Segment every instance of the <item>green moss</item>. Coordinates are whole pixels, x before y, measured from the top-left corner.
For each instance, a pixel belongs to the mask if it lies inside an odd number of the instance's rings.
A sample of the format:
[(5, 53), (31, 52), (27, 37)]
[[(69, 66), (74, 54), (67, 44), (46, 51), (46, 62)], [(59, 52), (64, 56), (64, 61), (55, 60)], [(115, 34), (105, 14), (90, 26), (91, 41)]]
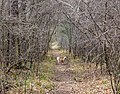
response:
[(103, 80), (102, 83), (103, 84), (105, 85), (109, 83), (108, 82), (107, 80)]

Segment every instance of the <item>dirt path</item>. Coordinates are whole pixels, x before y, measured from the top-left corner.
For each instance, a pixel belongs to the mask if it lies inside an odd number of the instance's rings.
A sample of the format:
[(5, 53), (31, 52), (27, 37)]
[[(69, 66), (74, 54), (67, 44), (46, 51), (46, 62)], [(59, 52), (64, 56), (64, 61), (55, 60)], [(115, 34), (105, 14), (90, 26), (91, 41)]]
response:
[[(82, 81), (78, 82), (74, 80), (75, 75), (73, 73), (70, 69), (69, 65), (56, 65), (55, 68), (55, 80), (54, 78), (55, 89), (48, 94), (113, 94), (111, 90), (110, 84), (108, 80), (108, 78), (104, 77), (94, 81), (95, 80), (90, 80), (86, 81), (83, 79)], [(106, 83), (104, 82), (105, 80), (106, 82)]]
[(52, 92), (51, 94), (78, 94), (74, 92), (78, 91), (76, 89), (77, 86), (78, 88), (77, 84), (78, 84), (74, 79), (73, 73), (69, 70), (69, 65), (56, 65), (55, 74), (55, 76), (54, 83), (56, 87), (55, 88)]
[[(48, 94), (80, 94), (75, 92), (77, 92), (76, 88), (78, 88), (78, 84), (80, 83), (77, 83), (74, 79), (74, 75), (70, 69), (70, 65), (68, 64), (59, 64), (55, 65), (55, 75), (54, 82), (55, 86), (54, 90), (53, 90)], [(63, 52), (59, 51), (55, 51), (54, 50), (53, 55), (56, 59), (56, 56), (65, 56)]]
[[(55, 65), (55, 77), (53, 81), (55, 85), (55, 89), (50, 92), (46, 94), (113, 94), (111, 88), (110, 84), (110, 80), (109, 80), (108, 76), (106, 76), (98, 75), (96, 78), (95, 75), (94, 71), (88, 72), (86, 70), (82, 70), (85, 72), (81, 75), (80, 81), (76, 81), (75, 78), (76, 76), (71, 67), (71, 63), (69, 63), (71, 62), (75, 62), (70, 60), (68, 61), (70, 61), (68, 64), (61, 64)], [(60, 56), (57, 54), (53, 54), (53, 56)], [(74, 67), (78, 66), (78, 67), (81, 65), (78, 65), (74, 64), (77, 65)], [(88, 66), (87, 64), (86, 66)], [(87, 76), (84, 76), (85, 75)]]

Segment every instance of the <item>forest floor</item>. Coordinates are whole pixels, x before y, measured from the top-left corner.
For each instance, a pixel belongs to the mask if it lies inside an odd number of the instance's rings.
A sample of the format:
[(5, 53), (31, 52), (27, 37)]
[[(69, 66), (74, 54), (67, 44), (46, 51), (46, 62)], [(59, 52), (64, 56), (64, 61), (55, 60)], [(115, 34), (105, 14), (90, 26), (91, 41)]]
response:
[[(10, 70), (14, 73), (10, 74), (8, 74), (9, 80), (7, 80), (7, 83), (9, 83), (9, 87), (11, 87), (11, 89), (6, 93), (9, 94), (113, 94), (112, 91), (110, 83), (110, 79), (106, 72), (105, 73), (105, 69), (102, 75), (100, 69), (101, 68), (96, 69), (95, 64), (87, 63), (87, 64), (85, 63), (81, 60), (79, 58), (73, 59), (74, 58), (66, 53), (67, 52), (55, 50), (49, 52), (46, 58), (43, 62), (40, 63), (39, 68), (39, 73), (34, 73), (37, 71), (29, 70)], [(65, 63), (61, 64), (56, 64), (56, 57), (58, 56), (67, 56), (67, 60), (68, 59)], [(37, 67), (37, 66), (38, 65), (34, 66)]]
[[(55, 89), (50, 92), (46, 94), (113, 94), (112, 91), (109, 78), (106, 73), (102, 74), (101, 74), (99, 69), (96, 70), (94, 64), (87, 64), (87, 65), (80, 60), (78, 59), (74, 59), (70, 57), (69, 60), (68, 64), (59, 64), (55, 65), (55, 76), (53, 80), (53, 81), (55, 85)], [(60, 53), (55, 54), (55, 52), (54, 51), (53, 56), (58, 56), (60, 55), (65, 56), (65, 54), (60, 52)]]

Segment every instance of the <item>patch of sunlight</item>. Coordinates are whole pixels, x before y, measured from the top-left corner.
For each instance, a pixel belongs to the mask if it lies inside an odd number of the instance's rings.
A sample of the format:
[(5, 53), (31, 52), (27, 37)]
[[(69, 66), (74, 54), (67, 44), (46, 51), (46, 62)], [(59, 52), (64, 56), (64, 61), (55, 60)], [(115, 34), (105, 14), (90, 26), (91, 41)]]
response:
[(53, 42), (50, 47), (50, 48), (54, 50), (55, 49), (59, 49), (60, 48), (59, 43), (60, 42), (55, 41), (57, 42)]

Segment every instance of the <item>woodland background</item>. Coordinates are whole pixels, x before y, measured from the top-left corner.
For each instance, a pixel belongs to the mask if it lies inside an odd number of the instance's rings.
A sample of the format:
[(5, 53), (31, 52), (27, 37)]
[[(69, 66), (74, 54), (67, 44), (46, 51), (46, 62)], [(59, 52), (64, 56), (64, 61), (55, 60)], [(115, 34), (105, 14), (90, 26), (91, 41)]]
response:
[[(50, 49), (59, 49), (66, 50), (71, 56), (75, 58), (79, 58), (86, 64), (92, 64), (96, 65), (96, 68), (100, 67), (101, 74), (105, 72), (109, 75), (113, 92), (115, 94), (120, 94), (120, 0), (0, 0), (0, 94), (4, 94), (12, 88), (14, 88), (14, 82), (10, 82), (17, 79), (19, 86), (21, 86), (19, 77), (24, 77), (25, 80), (28, 74), (30, 76), (37, 75), (35, 76), (41, 75), (40, 66), (42, 61), (46, 60), (46, 56)], [(26, 88), (24, 92), (27, 92)]]

